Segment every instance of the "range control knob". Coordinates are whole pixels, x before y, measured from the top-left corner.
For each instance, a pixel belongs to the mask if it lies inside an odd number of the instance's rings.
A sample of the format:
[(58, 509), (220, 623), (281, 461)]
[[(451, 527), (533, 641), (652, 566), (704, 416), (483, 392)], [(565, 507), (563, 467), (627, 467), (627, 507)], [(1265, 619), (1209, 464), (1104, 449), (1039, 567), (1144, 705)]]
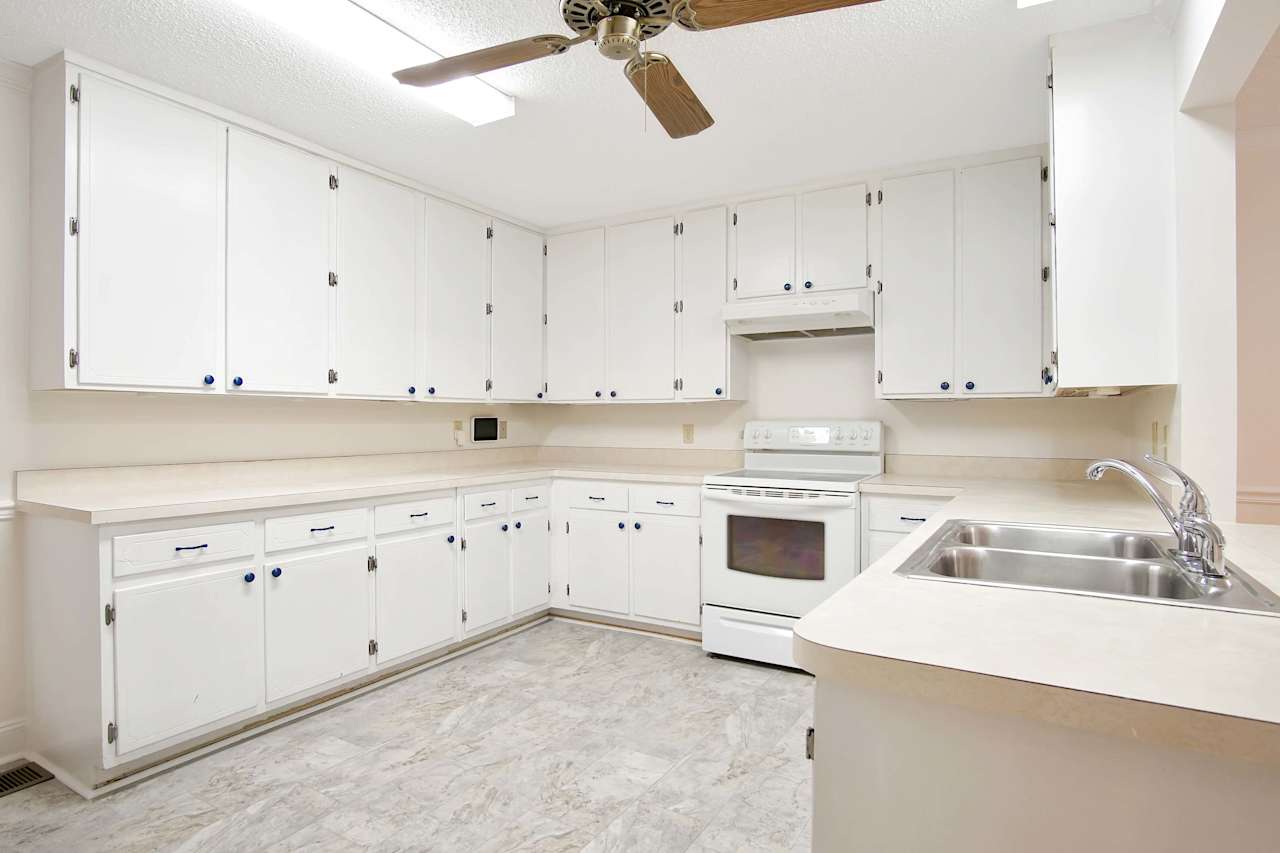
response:
[(764, 433), (764, 437), (766, 441), (771, 440), (772, 434), (770, 430), (766, 429)]
[(834, 431), (834, 440), (838, 442), (843, 439), (843, 430), (837, 427)]

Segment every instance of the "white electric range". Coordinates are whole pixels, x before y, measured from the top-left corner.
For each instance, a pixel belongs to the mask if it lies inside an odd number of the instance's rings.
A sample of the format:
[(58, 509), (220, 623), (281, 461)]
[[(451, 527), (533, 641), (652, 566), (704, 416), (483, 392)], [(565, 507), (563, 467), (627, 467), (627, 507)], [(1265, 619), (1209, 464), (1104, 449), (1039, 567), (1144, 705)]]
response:
[(703, 648), (710, 652), (794, 667), (791, 628), (797, 620), (853, 578), (860, 569), (858, 483), (884, 472), (882, 425), (877, 421), (749, 421), (744, 431), (745, 469), (705, 477), (702, 493), (703, 560), (702, 564)]

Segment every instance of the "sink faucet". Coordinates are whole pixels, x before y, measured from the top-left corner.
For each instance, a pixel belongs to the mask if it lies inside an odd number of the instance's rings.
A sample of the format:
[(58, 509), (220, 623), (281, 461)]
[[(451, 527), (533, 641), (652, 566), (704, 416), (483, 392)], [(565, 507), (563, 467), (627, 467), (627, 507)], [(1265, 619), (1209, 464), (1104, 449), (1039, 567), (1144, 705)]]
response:
[(1174, 474), (1179, 480), (1183, 489), (1178, 511), (1174, 510), (1145, 472), (1128, 462), (1117, 459), (1104, 459), (1090, 465), (1086, 473), (1090, 480), (1100, 480), (1107, 470), (1116, 470), (1128, 476), (1146, 491), (1164, 516), (1178, 539), (1178, 545), (1172, 556), (1185, 568), (1209, 578), (1222, 578), (1226, 576), (1224, 551), (1225, 539), (1223, 532), (1210, 518), (1207, 496), (1189, 475), (1169, 463), (1147, 454), (1145, 460)]

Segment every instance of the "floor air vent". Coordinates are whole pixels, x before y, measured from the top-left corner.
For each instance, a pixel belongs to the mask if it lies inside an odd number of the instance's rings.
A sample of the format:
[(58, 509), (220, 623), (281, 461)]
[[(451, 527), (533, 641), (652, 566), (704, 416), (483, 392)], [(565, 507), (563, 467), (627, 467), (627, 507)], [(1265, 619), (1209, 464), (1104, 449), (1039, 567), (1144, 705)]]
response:
[(35, 763), (24, 761), (18, 761), (0, 768), (0, 797), (8, 795), (54, 778), (47, 770)]

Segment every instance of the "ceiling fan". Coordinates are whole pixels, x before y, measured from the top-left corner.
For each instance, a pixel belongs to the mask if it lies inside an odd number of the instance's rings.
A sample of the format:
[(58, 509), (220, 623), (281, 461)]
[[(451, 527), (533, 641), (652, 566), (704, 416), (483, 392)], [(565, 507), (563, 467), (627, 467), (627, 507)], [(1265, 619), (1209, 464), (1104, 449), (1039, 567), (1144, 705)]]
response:
[(394, 72), (396, 79), (403, 84), (427, 87), (562, 53), (585, 41), (594, 41), (601, 54), (610, 59), (626, 61), (625, 74), (672, 139), (694, 135), (710, 127), (715, 121), (666, 55), (641, 49), (644, 42), (660, 34), (673, 22), (691, 31), (709, 30), (870, 3), (878, 0), (561, 0), (561, 17), (578, 36), (540, 35), (466, 53)]

